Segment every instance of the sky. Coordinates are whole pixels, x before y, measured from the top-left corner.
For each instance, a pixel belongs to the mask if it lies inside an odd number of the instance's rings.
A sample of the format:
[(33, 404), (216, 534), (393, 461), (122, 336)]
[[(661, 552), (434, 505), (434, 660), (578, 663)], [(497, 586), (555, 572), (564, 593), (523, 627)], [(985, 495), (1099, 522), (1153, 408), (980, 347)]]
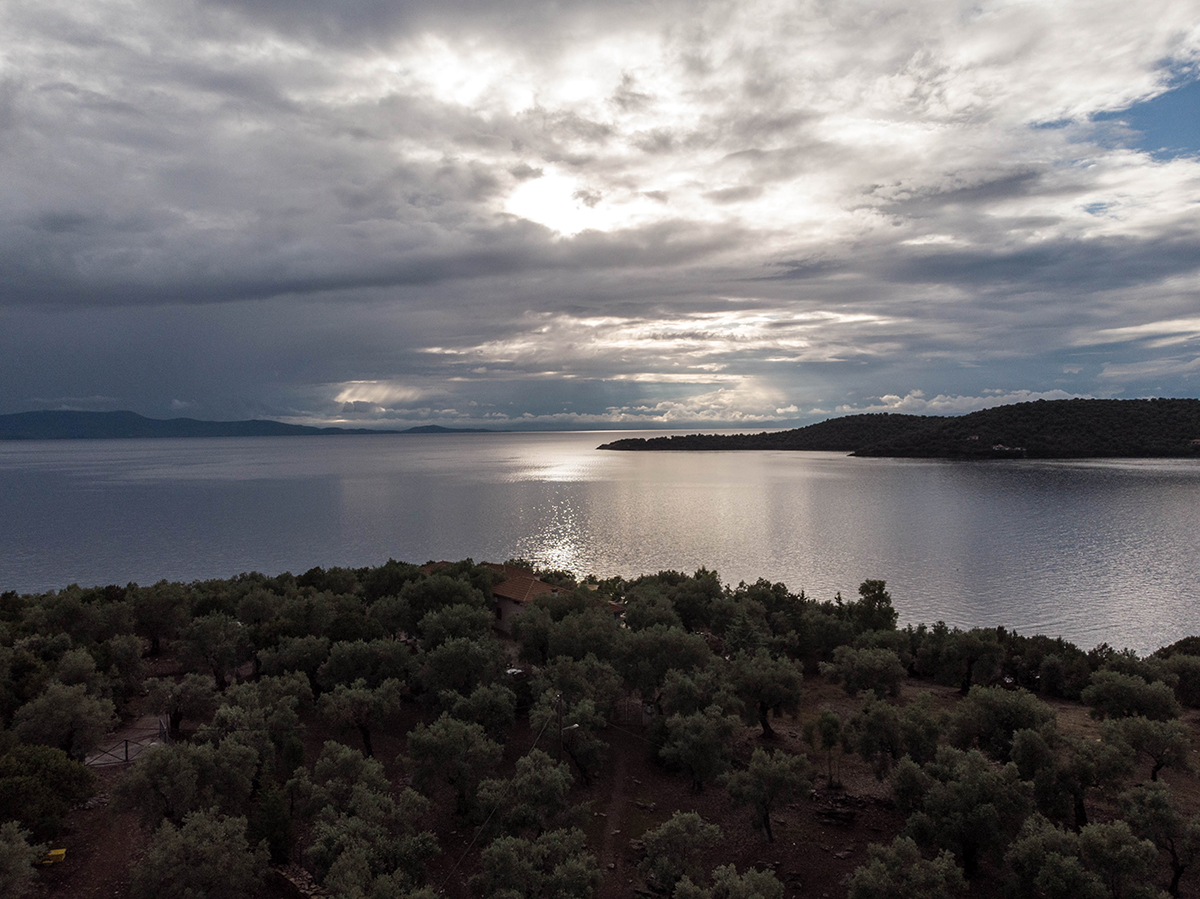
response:
[(152, 417), (252, 418), (367, 427), (622, 428), (787, 427), (856, 412), (958, 413), (1036, 398), (1200, 396), (1200, 0), (692, 2), (463, 0), (8, 0), (0, 5), (0, 411), (129, 409)]

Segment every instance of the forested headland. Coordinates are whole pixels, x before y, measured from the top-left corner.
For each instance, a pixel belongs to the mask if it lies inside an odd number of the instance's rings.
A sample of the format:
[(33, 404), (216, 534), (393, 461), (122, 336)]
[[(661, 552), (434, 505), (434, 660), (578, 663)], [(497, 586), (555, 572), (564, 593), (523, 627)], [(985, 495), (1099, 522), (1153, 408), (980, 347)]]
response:
[(600, 449), (639, 451), (763, 450), (840, 451), (859, 456), (977, 459), (1002, 458), (1056, 459), (1118, 457), (1200, 457), (1200, 399), (1094, 400), (1076, 399), (1032, 402), (1000, 406), (960, 416), (929, 416), (882, 413), (841, 416), (799, 429), (751, 434), (722, 435), (700, 434), (647, 438), (626, 438), (602, 445)]
[[(1190, 637), (1146, 657), (1104, 645), (1086, 650), (1054, 637), (932, 624), (902, 627), (884, 581), (865, 580), (852, 599), (818, 600), (765, 580), (728, 586), (706, 569), (607, 579), (466, 561), (418, 566), (404, 563), (197, 582), (79, 588), (0, 598), (0, 896), (236, 897), (318, 895), (351, 899), (665, 896), (674, 899), (781, 899), (785, 896), (912, 897), (1151, 897), (1200, 894), (1200, 782), (1193, 768), (1200, 704), (1200, 638)], [(162, 734), (131, 763), (97, 768), (109, 731), (149, 715), (161, 721)], [(511, 580), (541, 585), (505, 633), (497, 628), (496, 589)], [(38, 866), (57, 847), (68, 850), (61, 862)]]

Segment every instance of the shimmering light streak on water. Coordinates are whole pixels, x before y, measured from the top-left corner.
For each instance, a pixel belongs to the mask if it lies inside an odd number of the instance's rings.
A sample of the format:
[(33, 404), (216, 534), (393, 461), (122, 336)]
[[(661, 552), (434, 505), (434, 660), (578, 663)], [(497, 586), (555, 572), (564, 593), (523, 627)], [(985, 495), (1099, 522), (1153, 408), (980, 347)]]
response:
[(1088, 647), (1104, 641), (1145, 652), (1200, 629), (1200, 465), (1193, 461), (1133, 461), (956, 463), (852, 458), (826, 453), (610, 453), (594, 449), (617, 434), (579, 433), (132, 441), (0, 443), (0, 588), (27, 591), (82, 584), (224, 577), (247, 570), (300, 572), (314, 565), (375, 565), (391, 557), (417, 562), (467, 557), (501, 561), (516, 555), (584, 573), (633, 575), (665, 569), (716, 568), (728, 584), (765, 577), (822, 599), (852, 594), (864, 578), (885, 578), (904, 622), (944, 620), (957, 626), (1003, 625), (1065, 637)]

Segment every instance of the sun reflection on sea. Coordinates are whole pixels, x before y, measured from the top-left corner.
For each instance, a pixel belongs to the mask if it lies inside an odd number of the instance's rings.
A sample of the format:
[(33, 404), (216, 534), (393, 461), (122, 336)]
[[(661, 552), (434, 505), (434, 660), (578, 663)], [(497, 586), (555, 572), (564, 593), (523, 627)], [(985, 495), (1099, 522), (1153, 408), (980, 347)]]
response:
[(587, 571), (592, 560), (588, 556), (584, 539), (584, 526), (571, 501), (567, 500), (553, 503), (547, 516), (535, 532), (521, 542), (521, 556), (535, 562), (544, 567), (579, 572)]
[(581, 445), (578, 439), (573, 442), (564, 440), (555, 435), (545, 435), (545, 439), (532, 441), (520, 458), (512, 459), (506, 480), (511, 482), (526, 481), (557, 483), (578, 483), (602, 479), (605, 471), (614, 465), (612, 454), (597, 454), (591, 445)]

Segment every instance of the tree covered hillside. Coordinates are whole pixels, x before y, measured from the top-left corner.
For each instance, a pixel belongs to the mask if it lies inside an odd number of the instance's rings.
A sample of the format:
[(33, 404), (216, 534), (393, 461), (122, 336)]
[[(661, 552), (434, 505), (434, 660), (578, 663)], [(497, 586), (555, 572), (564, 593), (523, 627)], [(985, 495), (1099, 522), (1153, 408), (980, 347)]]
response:
[(626, 438), (602, 445), (600, 449), (623, 450), (756, 450), (853, 451), (859, 448), (920, 433), (937, 426), (940, 419), (934, 417), (885, 413), (875, 413), (834, 418), (804, 428), (775, 432), (761, 432), (756, 434), (714, 435), (695, 434), (648, 438)]
[(769, 433), (729, 435), (695, 435), (617, 440), (599, 448), (615, 450), (751, 450), (844, 451), (860, 456), (944, 458), (1009, 458), (1200, 457), (1200, 399), (1098, 400), (1075, 399), (1006, 405), (961, 416), (922, 416), (885, 413), (845, 416), (798, 429)]
[(1200, 456), (1200, 412), (1200, 399), (1154, 399), (1150, 400), (1075, 400), (1041, 401), (997, 407), (958, 417), (941, 418), (935, 427), (898, 435), (856, 449), (856, 455), (936, 457), (966, 457), (1022, 451), (1027, 458), (1149, 457)]
[[(681, 899), (783, 899), (791, 896), (1127, 899), (1198, 895), (1200, 781), (1192, 770), (1200, 694), (1200, 661), (1191, 638), (1146, 659), (1102, 645), (1088, 652), (1053, 637), (1019, 635), (1003, 628), (899, 627), (885, 582), (865, 580), (852, 601), (818, 601), (766, 580), (729, 586), (708, 569), (578, 582), (570, 572), (523, 570), (558, 588), (529, 600), (509, 635), (495, 628), (494, 589), (524, 563), (491, 566), (465, 562), (322, 569), (278, 576), (0, 595), (0, 896), (230, 899), (308, 895), (347, 899), (606, 899), (637, 895)], [(161, 715), (163, 738), (125, 768), (88, 768), (108, 727), (144, 715)], [(33, 866), (51, 847), (67, 847), (66, 860), (44, 869)]]

